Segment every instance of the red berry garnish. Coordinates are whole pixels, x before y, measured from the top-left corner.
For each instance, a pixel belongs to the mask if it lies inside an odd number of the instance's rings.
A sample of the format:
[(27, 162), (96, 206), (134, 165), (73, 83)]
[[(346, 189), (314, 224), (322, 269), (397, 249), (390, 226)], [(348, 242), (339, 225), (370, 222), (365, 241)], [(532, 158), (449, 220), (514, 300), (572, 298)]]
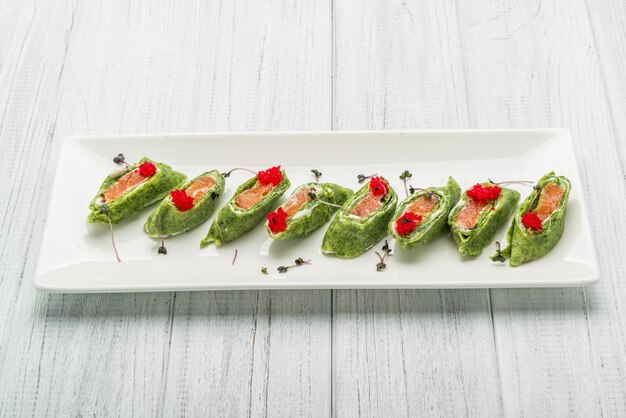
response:
[(283, 175), (280, 166), (275, 166), (263, 171), (258, 171), (257, 175), (259, 182), (263, 184), (272, 184), (276, 186), (283, 181)]
[(376, 196), (383, 196), (387, 194), (389, 190), (388, 186), (382, 177), (374, 177), (370, 179), (370, 189), (373, 195)]
[(522, 216), (521, 220), (522, 224), (528, 228), (535, 230), (542, 230), (542, 221), (536, 213), (532, 212), (527, 212)]
[(157, 167), (152, 163), (148, 161), (147, 161), (143, 163), (138, 167), (139, 174), (144, 177), (149, 177), (153, 176), (156, 172), (157, 171)]
[(273, 233), (277, 233), (283, 231), (287, 229), (287, 224), (286, 220), (289, 215), (280, 207), (274, 212), (270, 212), (267, 217), (269, 230)]
[(194, 206), (194, 198), (188, 195), (185, 190), (173, 190), (170, 194), (174, 204), (179, 210), (183, 212), (192, 209)]
[(419, 215), (412, 212), (405, 212), (401, 217), (396, 220), (396, 230), (399, 235), (404, 236), (409, 234), (414, 231), (417, 227), (422, 221), (423, 217)]
[(475, 201), (481, 202), (479, 201), (493, 200), (497, 199), (501, 193), (501, 189), (499, 186), (495, 185), (491, 187), (485, 187), (480, 184), (476, 184), (470, 189), (466, 191), (466, 194)]

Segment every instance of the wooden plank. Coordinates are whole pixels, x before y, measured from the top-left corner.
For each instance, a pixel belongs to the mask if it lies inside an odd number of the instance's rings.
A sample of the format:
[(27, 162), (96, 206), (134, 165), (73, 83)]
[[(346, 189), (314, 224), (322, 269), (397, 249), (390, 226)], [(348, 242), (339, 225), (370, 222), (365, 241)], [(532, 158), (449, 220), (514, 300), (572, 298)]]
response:
[[(334, 292), (333, 331), (333, 411), (336, 416), (483, 416), (498, 415), (501, 411), (499, 380), (488, 291), (432, 291), (404, 290), (396, 291), (343, 290)], [(466, 93), (455, 1), (381, 1), (359, 2), (335, 0), (335, 129), (404, 129), (465, 127), (468, 123)]]
[(222, 416), (328, 416), (330, 411), (330, 308), (327, 303), (327, 292), (311, 291), (286, 291), (280, 292), (251, 291), (235, 292), (177, 293), (176, 311), (163, 410), (164, 416), (181, 415), (198, 416), (210, 411), (219, 411)]
[[(1, 47), (3, 63), (0, 87), (3, 100), (0, 109), (0, 168), (3, 178), (11, 180), (0, 183), (2, 199), (0, 206), (1, 231), (0, 292), (0, 416), (53, 416), (154, 415), (159, 400), (164, 361), (167, 356), (171, 319), (170, 294), (114, 295), (49, 295), (36, 292), (31, 283), (45, 215), (56, 152), (61, 139), (66, 133), (99, 131), (92, 123), (102, 117), (103, 113), (86, 114), (87, 108), (102, 110), (100, 83), (108, 75), (96, 62), (84, 60), (81, 49), (93, 49), (93, 55), (102, 54), (107, 34), (98, 23), (98, 16), (89, 16), (92, 5), (69, 2), (30, 4), (15, 2), (10, 14), (2, 16), (10, 30)], [(91, 86), (80, 90), (81, 106), (67, 106), (66, 93), (76, 87), (76, 79), (83, 71)], [(136, 115), (136, 110), (124, 109), (124, 99), (116, 101), (114, 121), (108, 120), (109, 130), (119, 131), (119, 121), (123, 115)], [(122, 23), (127, 11), (111, 7), (99, 11)], [(140, 47), (127, 38), (126, 46), (119, 46), (131, 57)], [(143, 129), (130, 119), (126, 129)], [(108, 29), (113, 33), (122, 29), (114, 24)], [(142, 84), (132, 92), (141, 93)]]
[(573, 187), (583, 187), (590, 206), (594, 237), (601, 266), (602, 279), (599, 285), (584, 289), (528, 290), (492, 290), (492, 302), (505, 413), (514, 416), (621, 416), (626, 412), (625, 323), (623, 305), (626, 290), (623, 280), (626, 249), (620, 237), (626, 233), (624, 217), (615, 215), (626, 211), (626, 199), (612, 124), (591, 28), (584, 2), (526, 2), (481, 0), (471, 4), (459, 3), (459, 18), (468, 84), (468, 108), (472, 125), (483, 128), (564, 126), (571, 128), (584, 183)]
[[(168, 371), (163, 390), (162, 415), (167, 416), (185, 414), (193, 416), (215, 411), (227, 416), (326, 416), (330, 414), (330, 356), (331, 350), (330, 291), (209, 292), (177, 295)], [(330, 2), (242, 2), (224, 2), (220, 5), (200, 2), (195, 13), (199, 22), (208, 21), (203, 30), (197, 25), (180, 25), (189, 27), (186, 38), (198, 40), (190, 55), (202, 57), (194, 64), (190, 85), (196, 107), (192, 112), (196, 130), (258, 130), (331, 129), (331, 17)]]
[(333, 411), (336, 416), (480, 416), (498, 415), (501, 411), (499, 383), (489, 307), (488, 293), (482, 290), (462, 291), (411, 290), (385, 291), (335, 291), (333, 334)]
[[(37, 176), (27, 175), (28, 170), (37, 169), (49, 147), (50, 134), (53, 130), (59, 77), (62, 72), (66, 42), (64, 36), (71, 24), (72, 8), (62, 4), (50, 10), (37, 10), (33, 7), (25, 7), (14, 4), (5, 7), (0, 23), (7, 36), (0, 37), (0, 118), (0, 175), (5, 180), (0, 183), (0, 255), (0, 317), (8, 321), (0, 321), (0, 338), (1, 342), (18, 299), (18, 294), (26, 266), (23, 260), (31, 247), (30, 239), (33, 229), (30, 220), (36, 219), (37, 208), (32, 205), (33, 198), (38, 201)], [(43, 49), (35, 51), (34, 46)], [(50, 37), (47, 32), (54, 33)]]
[[(597, 0), (593, 2), (587, 2), (587, 11), (591, 21), (594, 38), (604, 84), (604, 88), (608, 97), (611, 120), (615, 130), (616, 148), (621, 151), (622, 174), (626, 174), (626, 122), (622, 116), (626, 110), (626, 93), (623, 86), (626, 85), (626, 68), (624, 64), (626, 60), (626, 34), (623, 30), (626, 26), (626, 3), (618, 1)], [(626, 183), (626, 176), (623, 177)]]

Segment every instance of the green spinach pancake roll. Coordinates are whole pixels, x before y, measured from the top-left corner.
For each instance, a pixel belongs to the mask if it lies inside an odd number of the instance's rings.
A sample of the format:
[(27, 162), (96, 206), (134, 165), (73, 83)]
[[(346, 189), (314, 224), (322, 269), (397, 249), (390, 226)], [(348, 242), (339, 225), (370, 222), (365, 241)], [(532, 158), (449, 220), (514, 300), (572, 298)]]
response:
[(272, 239), (280, 240), (305, 237), (330, 220), (333, 214), (340, 208), (354, 192), (338, 185), (329, 183), (307, 183), (297, 188), (286, 202), (267, 216), (266, 229)]
[(541, 258), (554, 248), (560, 239), (564, 230), (567, 204), (571, 188), (571, 182), (564, 176), (556, 176), (554, 172), (550, 172), (539, 180), (533, 191), (517, 210), (507, 234), (508, 246), (503, 250), (491, 258), (494, 259), (499, 255), (509, 258), (510, 265), (515, 267), (527, 262)]
[(150, 216), (144, 226), (146, 233), (152, 238), (171, 237), (188, 231), (204, 222), (213, 214), (218, 201), (218, 197), (222, 194), (225, 182), (223, 177), (216, 169), (202, 174), (193, 179), (188, 181), (177, 189), (171, 191), (169, 196), (164, 199)]
[(447, 185), (440, 187), (433, 187), (416, 192), (400, 203), (389, 225), (389, 231), (403, 249), (409, 249), (416, 248), (440, 236), (448, 227), (447, 221), (449, 213), (459, 200), (461, 193), (460, 185), (450, 176)]
[(394, 212), (397, 202), (397, 195), (384, 177), (372, 177), (369, 183), (365, 185), (352, 196), (336, 214), (324, 236), (322, 244), (322, 252), (332, 254), (340, 258), (352, 258), (360, 255), (372, 247), (385, 236), (388, 224)]
[(479, 256), (483, 250), (495, 237), (498, 227), (505, 223), (516, 208), (520, 195), (517, 191), (499, 186), (490, 182), (478, 184), (467, 190), (449, 214), (448, 223), (461, 255), (466, 256)]
[(290, 186), (290, 182), (285, 172), (280, 170), (280, 165), (260, 172), (239, 186), (234, 195), (229, 201), (218, 213), (209, 230), (207, 235), (201, 242), (200, 246), (205, 247), (212, 243), (218, 246), (237, 239), (254, 228), (259, 222), (265, 218), (276, 202)]
[(127, 216), (140, 212), (146, 207), (161, 200), (174, 188), (183, 182), (187, 177), (183, 174), (175, 171), (168, 165), (156, 162), (145, 157), (137, 163), (111, 173), (103, 182), (98, 192), (89, 205), (91, 212), (88, 218), (88, 222), (93, 223), (117, 223)]

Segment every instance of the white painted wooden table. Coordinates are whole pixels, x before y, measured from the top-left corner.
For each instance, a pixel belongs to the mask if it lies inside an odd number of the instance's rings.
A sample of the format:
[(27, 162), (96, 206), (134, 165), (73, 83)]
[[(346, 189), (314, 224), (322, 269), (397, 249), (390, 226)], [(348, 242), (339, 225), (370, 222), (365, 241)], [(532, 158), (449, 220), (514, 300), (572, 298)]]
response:
[[(0, 416), (358, 416), (626, 416), (626, 191), (624, 175), (626, 139), (626, 2), (615, 0), (471, 0), (186, 1), (34, 1), (0, 0), (0, 412)], [(67, 134), (100, 134), (258, 130), (461, 128), (570, 127), (584, 176), (583, 188), (589, 197), (595, 243), (603, 270), (600, 285), (584, 289), (439, 291), (266, 291), (99, 295), (50, 295), (35, 292), (32, 281), (52, 172), (61, 139)]]

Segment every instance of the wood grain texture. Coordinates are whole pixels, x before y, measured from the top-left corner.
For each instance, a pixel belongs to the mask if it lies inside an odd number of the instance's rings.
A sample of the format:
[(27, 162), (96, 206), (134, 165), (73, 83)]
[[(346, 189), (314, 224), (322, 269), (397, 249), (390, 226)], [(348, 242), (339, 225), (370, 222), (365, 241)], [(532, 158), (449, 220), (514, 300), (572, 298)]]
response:
[[(50, 163), (63, 135), (73, 130), (91, 132), (88, 122), (67, 126), (68, 115), (80, 115), (85, 108), (63, 108), (64, 97), (72, 81), (71, 67), (82, 60), (72, 50), (78, 39), (88, 42), (93, 37), (81, 21), (85, 9), (74, 2), (30, 3), (11, 9), (12, 15), (3, 15), (13, 32), (2, 40), (7, 42), (0, 50), (8, 52), (11, 58), (2, 70), (2, 113), (0, 165), (3, 177), (13, 179), (1, 184), (0, 214), (2, 219), (0, 305), (2, 333), (0, 337), (0, 416), (87, 416), (151, 414), (158, 402), (164, 362), (167, 352), (171, 319), (169, 294), (121, 295), (48, 295), (36, 292), (31, 283), (53, 170)], [(91, 80), (97, 86), (98, 72), (93, 72)], [(94, 108), (101, 104), (94, 98)]]
[(463, 291), (413, 290), (377, 291), (360, 290), (347, 291), (335, 291), (333, 342), (333, 414), (339, 416), (488, 416), (501, 414), (502, 408), (488, 297), (488, 292), (479, 290)]
[[(17, 302), (22, 279), (27, 266), (24, 259), (31, 246), (30, 239), (33, 229), (27, 220), (36, 218), (37, 209), (32, 203), (40, 192), (36, 179), (28, 175), (28, 170), (37, 169), (49, 151), (50, 138), (54, 128), (55, 109), (59, 87), (58, 80), (62, 72), (66, 42), (65, 35), (71, 24), (72, 9), (69, 4), (61, 5), (46, 12), (37, 11), (34, 7), (24, 7), (7, 5), (1, 19), (3, 34), (0, 55), (0, 174), (5, 181), (0, 182), (0, 258), (0, 297), (4, 300), (0, 305), (0, 317), (7, 321), (0, 321), (0, 342), (5, 334)], [(32, 45), (42, 45), (43, 53)], [(52, 18), (57, 13), (57, 19)]]
[(626, 185), (626, 122), (622, 116), (626, 111), (626, 92), (624, 88), (626, 84), (626, 66), (622, 63), (626, 62), (626, 35), (625, 31), (626, 23), (626, 6), (625, 2), (606, 0), (586, 1), (586, 8), (591, 21), (594, 40), (594, 45), (597, 50), (598, 58), (610, 109), (611, 119), (616, 135), (617, 149), (621, 151), (622, 173)]
[(178, 293), (172, 343), (163, 409), (163, 416), (185, 415), (190, 416), (203, 416), (208, 411), (219, 411), (221, 416), (328, 416), (330, 412), (330, 311), (328, 292), (310, 291), (251, 291), (235, 292)]
[[(367, 0), (201, 2), (197, 0), (152, 2), (134, 0), (34, 2), (0, 1), (0, 177), (0, 334), (0, 416), (343, 416), (622, 416), (626, 414), (626, 362), (625, 261), (626, 211), (624, 93), (626, 7), (610, 0), (561, 2), (539, 1)], [(268, 291), (98, 295), (48, 295), (35, 292), (31, 284), (58, 146), (64, 135), (243, 130), (561, 127), (571, 128), (589, 202), (602, 276), (598, 286), (582, 289), (439, 291)]]
[[(497, 362), (488, 291), (338, 290), (334, 292), (333, 341), (333, 413), (338, 416), (488, 416), (502, 412)], [(386, 129), (453, 128), (468, 126), (466, 89), (455, 5), (454, 1), (380, 1), (360, 2), (336, 0), (334, 13), (335, 29), (335, 129)]]
[(601, 266), (600, 285), (584, 289), (522, 290), (491, 290), (492, 303), (505, 413), (514, 416), (620, 416), (626, 412), (625, 341), (623, 303), (626, 290), (623, 281), (626, 250), (620, 237), (626, 233), (624, 216), (626, 201), (612, 122), (586, 7), (583, 2), (504, 2), (484, 0), (470, 4), (460, 3), (459, 17), (468, 85), (468, 108), (473, 126), (488, 128), (554, 127), (563, 126), (571, 128), (583, 179), (581, 186), (589, 198), (594, 237)]
[[(46, 45), (48, 54), (32, 68), (3, 67), (3, 79), (10, 80), (11, 70), (24, 79), (12, 87), (22, 89), (15, 102), (42, 89), (49, 95), (44, 109), (20, 109), (10, 101), (6, 110), (9, 122), (3, 124), (2, 147), (14, 147), (15, 166), (10, 173), (24, 179), (7, 185), (14, 195), (4, 210), (3, 233), (15, 237), (2, 244), (9, 253), (2, 256), (2, 322), (0, 415), (171, 416), (190, 410), (202, 415), (210, 411), (247, 411), (253, 415), (328, 415), (330, 410), (330, 292), (262, 292), (251, 297), (245, 292), (185, 294), (107, 295), (37, 295), (30, 282), (50, 184), (49, 160), (54, 162), (60, 141), (67, 134), (273, 129), (330, 129), (331, 89), (330, 4), (273, 3), (268, 8), (254, 2), (223, 3), (189, 2), (182, 8), (178, 2), (153, 3), (120, 1), (68, 4), (61, 10), (48, 4), (35, 5), (36, 23), (41, 25), (38, 42), (51, 33), (58, 37), (58, 48)], [(229, 329), (226, 343), (233, 368), (221, 368), (201, 357), (205, 349), (219, 353), (217, 342)], [(23, 122), (15, 114), (32, 123), (49, 116), (40, 132), (20, 136), (6, 130)], [(224, 390), (224, 397), (197, 384), (197, 376), (206, 376)], [(226, 305), (246, 327), (245, 331), (221, 312)], [(41, 51), (32, 40), (28, 52), (37, 58)], [(252, 323), (259, 339), (250, 345)], [(43, 74), (49, 78), (40, 86), (35, 82)], [(20, 267), (28, 280), (20, 284)], [(12, 160), (3, 156), (2, 169)], [(26, 13), (24, 8), (15, 8), (15, 13)], [(32, 28), (24, 26), (25, 38)], [(194, 392), (197, 396), (175, 396)], [(219, 298), (223, 305), (210, 303)]]

